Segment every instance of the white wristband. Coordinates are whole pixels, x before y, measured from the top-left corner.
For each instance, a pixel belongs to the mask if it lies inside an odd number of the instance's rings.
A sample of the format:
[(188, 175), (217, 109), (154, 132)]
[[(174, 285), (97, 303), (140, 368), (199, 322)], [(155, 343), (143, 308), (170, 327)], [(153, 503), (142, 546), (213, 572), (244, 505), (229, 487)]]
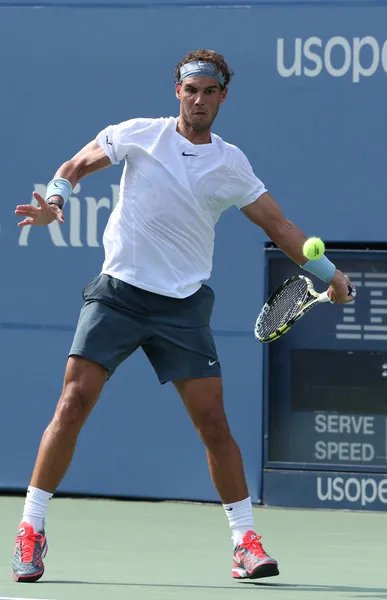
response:
[(319, 260), (310, 260), (300, 267), (303, 269), (314, 275), (323, 281), (329, 283), (333, 278), (336, 271), (336, 267), (326, 256), (322, 256)]
[(61, 196), (63, 199), (63, 204), (65, 204), (69, 199), (71, 195), (72, 191), (72, 184), (67, 179), (61, 178), (55, 178), (49, 182), (47, 186), (46, 194), (45, 198), (46, 202), (53, 196)]

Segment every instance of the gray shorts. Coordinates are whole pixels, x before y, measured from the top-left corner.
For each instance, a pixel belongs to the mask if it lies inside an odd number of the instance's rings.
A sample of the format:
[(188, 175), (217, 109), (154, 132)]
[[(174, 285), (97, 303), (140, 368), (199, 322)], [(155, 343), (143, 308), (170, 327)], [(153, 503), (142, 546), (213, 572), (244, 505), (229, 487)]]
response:
[(140, 346), (150, 361), (161, 383), (189, 378), (202, 378), (222, 375), (210, 324), (209, 325), (214, 303), (214, 293), (209, 286), (203, 285), (195, 294), (183, 299), (171, 298), (140, 289), (108, 275), (101, 274), (90, 281), (83, 290), (84, 305), (81, 311), (73, 342), (69, 354), (83, 356), (105, 367), (110, 377), (117, 367)]

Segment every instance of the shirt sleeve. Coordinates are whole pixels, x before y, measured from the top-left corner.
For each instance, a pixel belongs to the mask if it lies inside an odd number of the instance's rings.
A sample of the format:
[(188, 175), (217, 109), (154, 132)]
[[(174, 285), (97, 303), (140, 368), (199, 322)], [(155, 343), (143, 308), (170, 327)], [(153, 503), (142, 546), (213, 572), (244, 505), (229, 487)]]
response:
[(230, 202), (230, 206), (235, 205), (240, 209), (252, 203), (267, 191), (264, 184), (255, 174), (248, 159), (242, 151), (237, 147), (233, 147), (233, 154), (231, 164), (229, 169), (228, 188)]
[(116, 165), (126, 157), (130, 149), (130, 147), (134, 142), (134, 138), (152, 124), (153, 120), (149, 119), (132, 119), (116, 125), (110, 125), (101, 131), (96, 137), (97, 142), (105, 152), (112, 164)]

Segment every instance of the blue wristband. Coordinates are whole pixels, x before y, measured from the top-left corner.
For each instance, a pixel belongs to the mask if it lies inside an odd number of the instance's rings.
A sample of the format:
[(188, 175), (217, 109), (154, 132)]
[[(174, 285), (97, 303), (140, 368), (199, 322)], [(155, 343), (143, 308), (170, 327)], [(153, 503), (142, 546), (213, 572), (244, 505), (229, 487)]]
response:
[(47, 186), (46, 194), (45, 198), (46, 202), (53, 196), (61, 196), (63, 199), (63, 204), (65, 204), (69, 199), (71, 195), (72, 191), (72, 187), (71, 183), (67, 179), (61, 178), (55, 178), (49, 182)]
[(333, 278), (336, 270), (336, 266), (325, 256), (323, 256), (317, 260), (311, 260), (307, 261), (304, 265), (300, 265), (302, 269), (303, 269), (314, 275), (323, 281), (329, 283)]

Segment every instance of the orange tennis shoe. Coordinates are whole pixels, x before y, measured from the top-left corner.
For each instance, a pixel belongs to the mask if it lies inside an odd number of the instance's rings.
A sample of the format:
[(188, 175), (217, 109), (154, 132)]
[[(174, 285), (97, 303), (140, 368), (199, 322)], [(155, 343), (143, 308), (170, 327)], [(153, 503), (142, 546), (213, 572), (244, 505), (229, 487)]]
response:
[(44, 572), (43, 558), (47, 555), (48, 545), (44, 530), (39, 532), (35, 532), (33, 527), (25, 522), (19, 524), (19, 528), (15, 542), (15, 546), (13, 562), (13, 578), (18, 582), (36, 582), (41, 578)]
[(241, 542), (234, 550), (233, 559), (232, 576), (237, 579), (245, 579), (243, 578), (254, 579), (268, 577), (279, 575), (278, 563), (265, 552), (260, 541), (262, 537), (250, 530), (245, 533)]

